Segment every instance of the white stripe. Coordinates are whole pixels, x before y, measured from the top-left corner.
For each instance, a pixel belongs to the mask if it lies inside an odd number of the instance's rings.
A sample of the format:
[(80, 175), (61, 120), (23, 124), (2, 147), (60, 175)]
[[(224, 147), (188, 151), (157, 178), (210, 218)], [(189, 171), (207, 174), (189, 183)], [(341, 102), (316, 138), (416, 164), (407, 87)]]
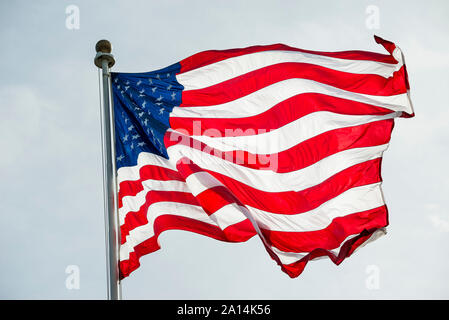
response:
[(171, 215), (185, 217), (216, 226), (219, 226), (222, 230), (229, 226), (240, 222), (246, 219), (244, 215), (232, 205), (225, 206), (209, 217), (200, 206), (191, 205), (182, 203), (172, 202), (158, 202), (149, 206), (147, 215), (148, 223), (131, 230), (126, 237), (126, 242), (120, 246), (120, 259), (121, 261), (129, 259), (129, 253), (134, 251), (134, 247), (146, 240), (154, 236), (154, 222), (156, 218), (162, 215)]
[(260, 89), (247, 95), (223, 104), (208, 106), (184, 107), (174, 107), (169, 117), (206, 118), (240, 118), (254, 116), (263, 113), (279, 103), (296, 95), (307, 93), (317, 93), (339, 98), (350, 100), (385, 108), (395, 111), (404, 111), (408, 113), (412, 113), (412, 108), (407, 93), (388, 96), (379, 96), (356, 93), (344, 90), (312, 80), (294, 78), (281, 81)]
[[(290, 252), (282, 251), (274, 246), (270, 246), (271, 250), (277, 255), (282, 263), (286, 265), (294, 263), (300, 260), (306, 256), (309, 252)], [(338, 248), (331, 250), (326, 250), (328, 251), (332, 254), (337, 257), (338, 256), (341, 249), (346, 242), (353, 238), (358, 236), (360, 234), (354, 234), (349, 236), (344, 240), (343, 240)], [(327, 258), (327, 256), (319, 256), (317, 257), (313, 258), (309, 261), (313, 261)]]
[[(269, 155), (281, 152), (291, 148), (300, 143), (325, 132), (332, 130), (361, 125), (377, 121), (396, 118), (401, 114), (396, 112), (381, 116), (371, 115), (345, 115), (324, 111), (312, 113), (289, 123), (277, 129), (252, 135), (230, 136), (221, 137), (201, 136), (190, 136), (193, 138), (204, 143), (209, 147), (214, 148), (223, 152), (240, 150), (249, 152), (254, 154)], [(175, 135), (173, 135), (174, 141), (179, 141), (179, 132)], [(173, 136), (169, 135), (170, 139)]]
[(127, 213), (139, 211), (140, 207), (145, 204), (147, 195), (149, 191), (169, 191), (186, 192), (190, 192), (190, 191), (185, 183), (181, 181), (167, 181), (155, 180), (149, 179), (142, 182), (143, 190), (133, 196), (126, 196), (122, 198), (122, 207), (119, 208), (119, 222), (120, 226), (124, 224), (125, 217)]
[(317, 208), (303, 213), (292, 215), (277, 214), (264, 211), (257, 208), (247, 207), (260, 227), (274, 231), (293, 232), (315, 231), (324, 229), (331, 223), (333, 219), (355, 213), (373, 209), (385, 205), (380, 188), (381, 183), (373, 184), (352, 188), (324, 203)]
[[(282, 264), (288, 265), (296, 262), (300, 260), (308, 254), (306, 253), (288, 252), (282, 251), (272, 245), (270, 248), (279, 258)], [(356, 248), (353, 252), (354, 253), (367, 244), (376, 240), (385, 234), (384, 228), (382, 228), (377, 230), (372, 234), (370, 238), (366, 240)], [(346, 242), (353, 238), (358, 236), (360, 234), (355, 234), (347, 237), (341, 244), (338, 248), (331, 250), (327, 250), (337, 258), (341, 249)], [(327, 258), (326, 256), (321, 256), (311, 259), (316, 260)]]
[(207, 172), (197, 172), (187, 177), (186, 182), (173, 180), (171, 181), (165, 181), (149, 179), (142, 182), (143, 190), (135, 195), (126, 196), (122, 198), (122, 207), (119, 208), (119, 222), (120, 226), (124, 224), (126, 214), (130, 212), (137, 212), (145, 203), (148, 192), (153, 191), (163, 191), (184, 192), (193, 194), (195, 197), (199, 194), (207, 189), (217, 186), (224, 186), (219, 181)]
[(176, 170), (176, 168), (171, 161), (165, 158), (152, 153), (146, 152), (142, 152), (138, 156), (137, 163), (138, 164), (134, 166), (122, 167), (117, 170), (117, 182), (118, 184), (124, 181), (135, 181), (140, 179), (140, 174), (139, 172), (141, 167), (148, 165), (160, 166), (160, 167), (169, 169)]
[[(252, 207), (247, 207), (250, 213), (249, 219), (256, 222), (258, 232), (263, 242), (267, 245), (268, 249), (277, 255), (282, 264), (290, 264), (300, 260), (307, 255), (306, 253), (294, 252), (286, 252), (268, 244), (261, 233), (258, 227), (262, 227), (269, 230), (275, 230), (287, 232), (303, 232), (321, 230), (329, 226), (333, 219), (355, 213), (361, 212), (379, 207), (385, 205), (381, 190), (381, 183), (375, 183), (350, 189), (338, 196), (326, 202), (316, 209), (303, 213), (295, 215), (285, 215), (269, 213), (263, 211)], [(358, 235), (349, 235), (335, 250), (330, 250), (331, 253), (337, 256), (345, 242)], [(375, 240), (380, 236), (378, 230), (371, 237), (361, 245), (363, 246), (370, 241)]]
[(154, 230), (153, 225), (156, 218), (165, 213), (189, 218), (215, 225), (215, 222), (209, 218), (209, 217), (200, 206), (191, 205), (177, 202), (157, 202), (149, 206), (147, 215), (148, 223), (133, 229), (129, 233), (126, 237), (126, 242), (120, 246), (120, 260), (128, 260), (130, 252), (134, 251), (134, 247), (153, 236), (154, 236)]
[(209, 217), (219, 226), (221, 230), (223, 230), (232, 225), (240, 222), (246, 219), (244, 212), (236, 203), (232, 203), (222, 207), (211, 215)]
[(307, 63), (317, 65), (339, 71), (348, 72), (358, 74), (376, 74), (386, 78), (392, 75), (392, 73), (400, 68), (403, 64), (391, 64), (373, 61), (343, 59), (314, 54), (295, 51), (273, 50), (253, 53), (231, 58), (204, 66), (184, 73), (178, 74), (176, 77), (177, 81), (184, 86), (185, 90), (199, 89), (211, 86), (244, 74), (255, 70), (275, 64), (290, 62)]
[(282, 251), (277, 248), (271, 245), (270, 249), (274, 252), (281, 262), (282, 264), (287, 265), (296, 262), (300, 260), (306, 256), (307, 255), (303, 253), (289, 252)]
[(223, 184), (218, 180), (210, 174), (207, 172), (197, 172), (190, 175), (186, 178), (186, 182), (191, 192), (195, 197), (204, 191), (211, 188), (218, 186), (223, 186)]
[(385, 227), (377, 229), (365, 242), (364, 242), (356, 248), (353, 252), (354, 253), (366, 245), (382, 237), (387, 234), (386, 227)]
[(294, 171), (283, 173), (279, 173), (269, 170), (259, 170), (238, 165), (214, 156), (183, 145), (174, 145), (168, 148), (168, 153), (171, 159), (175, 162), (184, 156), (205, 170), (214, 171), (237, 180), (256, 189), (269, 192), (299, 191), (320, 183), (337, 173), (345, 169), (357, 164), (381, 157), (389, 144), (382, 145), (369, 147), (348, 149), (324, 158), (317, 162), (307, 167)]

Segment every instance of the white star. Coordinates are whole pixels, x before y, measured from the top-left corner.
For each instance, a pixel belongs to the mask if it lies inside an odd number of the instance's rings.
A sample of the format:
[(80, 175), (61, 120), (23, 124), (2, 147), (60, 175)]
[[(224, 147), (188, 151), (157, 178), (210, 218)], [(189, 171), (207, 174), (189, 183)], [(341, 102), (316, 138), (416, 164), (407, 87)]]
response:
[(123, 142), (129, 141), (128, 140), (129, 135), (127, 133), (123, 138)]
[(140, 91), (139, 92), (140, 94), (144, 93), (145, 90), (143, 89)]
[(160, 79), (160, 75), (158, 74), (156, 75), (157, 79), (161, 80)]
[(125, 90), (126, 92), (129, 88), (129, 86), (125, 86)]
[(155, 92), (157, 88), (158, 87), (154, 87), (151, 89), (154, 94)]
[(126, 123), (130, 120), (127, 118), (125, 118), (124, 122), (125, 120), (125, 124), (128, 124)]
[(175, 100), (176, 94), (174, 91), (171, 95), (172, 100)]
[(129, 81), (127, 80), (125, 84), (128, 85), (129, 85)]
[(115, 78), (114, 81), (116, 84), (118, 82), (118, 78)]
[(140, 94), (139, 93), (138, 97), (144, 97), (146, 95)]
[(151, 77), (150, 79), (147, 80), (149, 80), (149, 84), (153, 84)]
[(121, 154), (118, 158), (117, 156), (117, 161), (119, 162), (123, 160), (124, 158), (123, 154), (122, 156)]
[(167, 73), (167, 78), (171, 77), (170, 76), (170, 73)]
[(117, 89), (120, 89), (121, 88), (120, 85), (117, 85)]
[(138, 113), (138, 115), (141, 119), (144, 114), (144, 112), (140, 112), (142, 113)]
[(172, 87), (171, 83), (167, 88), (167, 90), (170, 90)]
[(130, 146), (130, 147), (133, 151), (134, 148), (134, 146), (133, 142)]
[(141, 142), (137, 144), (139, 145), (137, 146), (141, 147), (147, 144), (145, 142)]
[(128, 126), (128, 131), (130, 131), (134, 129), (134, 127), (132, 124), (129, 128)]
[(139, 80), (136, 85), (139, 86), (142, 82), (143, 81)]
[(155, 138), (153, 141), (156, 146), (158, 149), (158, 150), (162, 152), (162, 143), (158, 140), (160, 139)]
[(156, 105), (160, 106), (164, 103), (158, 102), (154, 104), (156, 104)]
[(149, 125), (148, 124), (148, 119), (145, 119), (143, 123), (144, 123), (145, 126)]
[(165, 109), (163, 108), (162, 107), (159, 111), (159, 115), (162, 115), (164, 113)]
[(157, 101), (161, 101), (163, 99), (161, 95), (155, 100)]
[(134, 135), (132, 135), (132, 139), (134, 140), (139, 138), (141, 136), (138, 134)]
[(145, 100), (142, 104), (142, 107), (145, 108), (146, 102)]

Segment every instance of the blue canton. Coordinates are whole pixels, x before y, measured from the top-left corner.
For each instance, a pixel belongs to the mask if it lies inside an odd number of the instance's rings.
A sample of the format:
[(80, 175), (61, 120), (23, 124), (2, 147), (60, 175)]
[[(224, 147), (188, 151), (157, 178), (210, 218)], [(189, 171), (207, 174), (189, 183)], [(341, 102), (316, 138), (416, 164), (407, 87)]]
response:
[(183, 86), (176, 81), (176, 74), (180, 69), (180, 63), (155, 71), (143, 73), (111, 73), (112, 90), (114, 110), (116, 153), (116, 161), (117, 169), (124, 166), (136, 166), (139, 153), (144, 152), (150, 152), (168, 158), (168, 154), (163, 142), (164, 135), (169, 127), (169, 115), (173, 108), (181, 104)]

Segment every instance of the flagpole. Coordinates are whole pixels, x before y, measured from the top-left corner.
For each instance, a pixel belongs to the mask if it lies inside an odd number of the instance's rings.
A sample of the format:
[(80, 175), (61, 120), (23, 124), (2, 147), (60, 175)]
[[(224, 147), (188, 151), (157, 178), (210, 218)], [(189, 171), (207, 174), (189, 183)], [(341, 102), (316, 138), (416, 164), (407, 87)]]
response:
[(112, 47), (109, 41), (105, 40), (101, 40), (97, 42), (95, 49), (97, 53), (94, 60), (95, 65), (102, 70), (102, 112), (101, 116), (102, 124), (102, 139), (103, 171), (105, 222), (107, 269), (107, 294), (108, 300), (121, 300), (121, 290), (119, 276), (119, 243), (118, 220), (116, 194), (115, 155), (115, 148), (113, 124), (113, 111), (110, 88), (110, 73), (109, 69), (115, 64), (115, 59), (111, 53)]

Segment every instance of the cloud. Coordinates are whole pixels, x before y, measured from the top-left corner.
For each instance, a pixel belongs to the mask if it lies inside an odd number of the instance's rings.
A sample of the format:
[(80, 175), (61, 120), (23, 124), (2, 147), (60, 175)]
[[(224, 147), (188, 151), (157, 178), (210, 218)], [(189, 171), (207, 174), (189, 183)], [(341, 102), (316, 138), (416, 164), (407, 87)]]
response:
[(441, 217), (440, 215), (434, 215), (436, 214), (432, 215), (429, 218), (433, 226), (438, 230), (442, 232), (449, 232), (449, 220)]
[(35, 142), (36, 133), (38, 132), (41, 119), (42, 109), (46, 107), (46, 102), (37, 96), (36, 91), (29, 87), (20, 85), (22, 86), (4, 86), (0, 88), (0, 104), (2, 107), (0, 110), (0, 149), (3, 150), (0, 160), (0, 164), (3, 168), (13, 164), (18, 159), (25, 154), (27, 148)]
[(437, 203), (427, 203), (424, 207), (426, 212), (430, 212), (432, 213), (428, 217), (431, 223), (434, 228), (441, 232), (449, 232), (449, 217), (443, 213), (441, 213), (441, 205)]

